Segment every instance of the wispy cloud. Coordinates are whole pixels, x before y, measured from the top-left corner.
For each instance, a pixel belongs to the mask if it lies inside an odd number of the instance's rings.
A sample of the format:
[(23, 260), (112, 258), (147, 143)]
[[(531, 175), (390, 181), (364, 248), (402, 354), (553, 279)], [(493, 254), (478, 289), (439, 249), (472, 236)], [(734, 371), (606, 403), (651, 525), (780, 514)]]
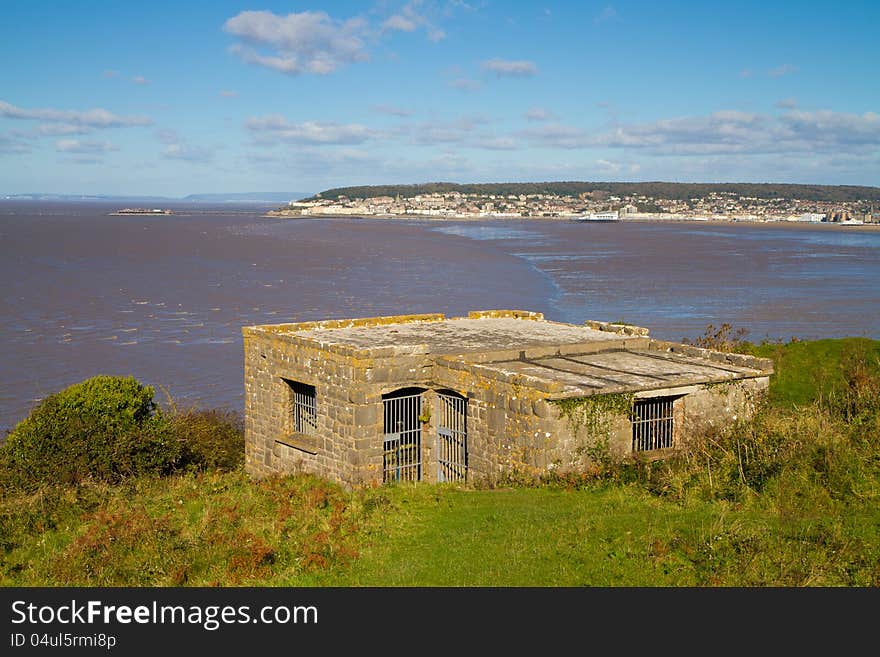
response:
[(447, 83), (452, 87), (459, 90), (467, 92), (477, 91), (481, 88), (481, 84), (479, 81), (467, 78), (456, 78)]
[(0, 152), (5, 153), (25, 153), (31, 150), (28, 144), (20, 139), (9, 135), (0, 134)]
[(387, 30), (398, 31), (413, 32), (418, 26), (416, 22), (410, 18), (402, 15), (397, 14), (390, 17), (382, 23), (382, 28)]
[(245, 124), (246, 129), (252, 133), (256, 143), (265, 145), (280, 141), (290, 143), (329, 145), (334, 144), (359, 144), (378, 136), (378, 133), (360, 124), (340, 124), (329, 122), (310, 121), (299, 123), (292, 123), (282, 116), (278, 115), (270, 115), (265, 117), (253, 117), (248, 119)]
[(795, 109), (798, 105), (798, 101), (792, 97), (788, 97), (790, 98), (781, 99), (775, 103), (775, 107), (786, 109)]
[(618, 127), (614, 130), (591, 137), (588, 141), (593, 145), (620, 148), (645, 149), (659, 155), (752, 154), (769, 153), (831, 153), (843, 150), (847, 152), (871, 152), (880, 148), (880, 115), (870, 112), (861, 115), (828, 111), (804, 112), (792, 110), (778, 116), (734, 111), (720, 111), (707, 116), (686, 117)]
[(538, 71), (537, 67), (533, 62), (524, 60), (506, 60), (497, 58), (482, 62), (482, 69), (487, 72), (495, 74), (498, 77), (530, 77), (535, 75)]
[(374, 112), (381, 114), (400, 117), (406, 117), (411, 116), (412, 112), (410, 111), (396, 106), (384, 104), (377, 105), (373, 105), (370, 109)]
[(221, 97), (228, 98), (235, 98), (239, 96), (238, 92), (231, 90), (221, 90), (219, 94)]
[(163, 144), (167, 145), (180, 143), (181, 139), (176, 131), (172, 129), (161, 129), (156, 131), (156, 138)]
[(58, 123), (45, 123), (35, 126), (34, 130), (34, 134), (38, 136), (56, 136), (89, 134), (93, 131), (92, 127), (81, 125), (60, 122)]
[(421, 0), (413, 0), (402, 7), (400, 11), (390, 16), (381, 23), (381, 30), (387, 32), (399, 31), (412, 32), (424, 28), (429, 40), (437, 42), (445, 38), (445, 32), (434, 24), (425, 12), (425, 7)]
[(104, 160), (98, 157), (88, 156), (74, 156), (76, 157), (65, 158), (59, 161), (67, 164), (82, 165), (99, 165), (104, 163)]
[(111, 79), (119, 76), (119, 71), (113, 70), (106, 70), (102, 72), (102, 77), (106, 79)]
[(539, 107), (532, 107), (525, 113), (525, 117), (528, 121), (535, 122), (539, 122), (548, 121), (556, 118), (552, 112), (546, 109)]
[(107, 141), (83, 141), (76, 139), (62, 139), (55, 142), (56, 151), (68, 153), (88, 154), (103, 153), (119, 150), (118, 146)]
[(535, 146), (551, 148), (572, 149), (584, 148), (591, 145), (591, 140), (589, 134), (581, 128), (559, 124), (554, 122), (520, 131), (518, 134), (531, 142)]
[(749, 69), (744, 69), (739, 72), (739, 77), (744, 79), (749, 78), (753, 76), (753, 72)]
[(131, 79), (132, 82), (139, 85), (145, 85), (150, 83), (150, 81), (144, 77), (139, 75), (135, 76), (134, 75)]
[(476, 144), (480, 140), (489, 137), (476, 132), (490, 122), (485, 116), (465, 116), (452, 120), (437, 120), (425, 121), (399, 129), (397, 134), (404, 135), (409, 135), (409, 139), (414, 143), (421, 145), (430, 145), (454, 143), (469, 144)]
[(502, 137), (487, 137), (479, 138), (473, 143), (476, 147), (489, 150), (514, 150), (518, 148), (517, 142), (513, 138), (501, 136)]
[(600, 24), (612, 21), (618, 18), (618, 13), (614, 7), (610, 5), (606, 6), (595, 16), (594, 21), (595, 24)]
[(24, 109), (0, 100), (0, 117), (24, 120), (36, 120), (76, 127), (83, 130), (137, 126), (146, 126), (151, 124), (152, 120), (146, 117), (134, 116), (121, 116), (100, 108), (83, 111), (48, 109)]
[[(322, 75), (331, 73), (346, 65), (368, 59), (365, 42), (368, 27), (365, 20), (358, 18), (341, 21), (332, 18), (324, 11), (308, 11), (281, 16), (268, 11), (244, 11), (226, 21), (223, 30), (240, 38), (244, 43), (234, 44), (230, 50), (245, 62), (269, 68), (290, 75), (309, 73)], [(269, 50), (268, 55), (254, 49), (262, 48)]]
[(162, 157), (166, 159), (189, 161), (190, 162), (205, 162), (213, 159), (213, 151), (207, 148), (201, 146), (183, 143), (169, 144), (162, 152)]
[(599, 159), (595, 161), (598, 172), (602, 174), (609, 175), (629, 174), (632, 175), (638, 173), (642, 167), (637, 163), (628, 163), (616, 162), (605, 159)]
[(799, 70), (796, 66), (789, 64), (784, 64), (779, 66), (772, 69), (768, 70), (767, 75), (771, 77), (776, 78), (791, 74), (796, 72)]
[(155, 135), (158, 141), (166, 147), (161, 152), (162, 159), (177, 160), (196, 163), (212, 161), (214, 157), (214, 150), (209, 148), (190, 143), (175, 130), (166, 128), (155, 131)]

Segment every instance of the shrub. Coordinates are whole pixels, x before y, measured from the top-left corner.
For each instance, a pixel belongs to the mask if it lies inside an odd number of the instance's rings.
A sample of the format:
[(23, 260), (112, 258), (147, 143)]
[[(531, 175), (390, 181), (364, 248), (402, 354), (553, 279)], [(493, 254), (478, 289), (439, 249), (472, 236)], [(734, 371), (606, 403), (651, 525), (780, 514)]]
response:
[(734, 331), (732, 326), (728, 323), (724, 323), (718, 329), (712, 324), (708, 324), (703, 334), (692, 341), (687, 338), (682, 339), (683, 344), (690, 344), (697, 347), (726, 352), (740, 352), (746, 350), (749, 344), (743, 338), (748, 334), (748, 330), (744, 328), (740, 328)]
[(159, 414), (153, 399), (153, 388), (140, 383), (132, 377), (95, 376), (47, 397), (34, 408), (28, 417), (15, 427), (0, 450), (0, 466), (5, 484), (14, 488), (31, 489), (43, 483), (77, 483), (88, 478), (116, 481), (129, 475), (145, 473), (164, 473), (175, 469), (183, 455), (183, 449), (166, 418)]
[(184, 452), (183, 459), (187, 468), (195, 470), (213, 470), (230, 471), (242, 465), (244, 461), (244, 446), (243, 419), (240, 414), (234, 411), (222, 409), (179, 411), (170, 416), (171, 428), (183, 447)]
[(880, 356), (863, 341), (848, 344), (841, 355), (842, 384), (837, 390), (833, 390), (825, 402), (831, 412), (836, 414), (848, 422), (858, 424), (869, 422), (880, 414)]

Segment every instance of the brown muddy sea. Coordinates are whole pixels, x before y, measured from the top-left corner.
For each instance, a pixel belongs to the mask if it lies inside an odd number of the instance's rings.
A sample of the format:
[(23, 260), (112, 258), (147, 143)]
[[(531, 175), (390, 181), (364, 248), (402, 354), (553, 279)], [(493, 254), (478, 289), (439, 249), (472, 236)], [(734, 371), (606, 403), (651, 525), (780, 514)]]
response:
[(453, 315), (484, 308), (517, 308), (543, 312), (548, 319), (573, 322), (595, 319), (646, 325), (657, 338), (677, 340), (699, 336), (709, 324), (747, 328), (749, 340), (859, 336), (880, 338), (880, 230), (822, 225), (762, 224), (703, 222), (576, 223), (565, 220), (513, 220), (447, 221), (362, 219), (274, 219), (261, 216), (268, 207), (252, 205), (171, 205), (171, 216), (107, 216), (121, 204), (0, 201), (0, 436), (16, 424), (41, 397), (95, 374), (131, 375), (157, 388), (157, 401), (166, 403), (165, 389), (178, 403), (243, 409), (241, 326), (253, 324), (438, 311)]

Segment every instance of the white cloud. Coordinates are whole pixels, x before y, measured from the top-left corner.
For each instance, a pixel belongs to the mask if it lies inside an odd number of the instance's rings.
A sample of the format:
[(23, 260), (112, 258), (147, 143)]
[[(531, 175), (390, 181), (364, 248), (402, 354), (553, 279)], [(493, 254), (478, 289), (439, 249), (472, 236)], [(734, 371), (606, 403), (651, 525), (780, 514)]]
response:
[(482, 66), (483, 70), (494, 74), (499, 77), (507, 76), (510, 77), (529, 77), (537, 74), (537, 66), (532, 62), (524, 60), (507, 60), (496, 58), (483, 62)]
[(416, 22), (411, 18), (401, 15), (394, 15), (386, 19), (382, 24), (382, 28), (388, 30), (392, 30), (409, 32), (413, 32), (418, 26)]
[(117, 77), (119, 75), (119, 71), (113, 70), (106, 70), (102, 72), (102, 77), (106, 79), (109, 79)]
[[(358, 18), (341, 21), (333, 19), (323, 11), (308, 11), (281, 16), (268, 11), (245, 11), (225, 21), (224, 30), (254, 47), (239, 44), (233, 45), (230, 50), (248, 63), (263, 66), (290, 75), (305, 73), (328, 74), (347, 64), (363, 61), (368, 58), (364, 41), (367, 31), (366, 22)], [(253, 47), (268, 49), (270, 54), (260, 53)]]
[[(243, 46), (238, 43), (230, 47), (230, 52), (237, 55), (247, 63), (265, 67), (285, 74), (296, 75), (302, 72), (302, 65), (292, 56), (287, 55), (281, 56), (270, 56), (262, 55), (251, 48)], [(327, 68), (327, 64), (316, 61), (312, 64), (309, 72), (320, 74), (330, 72)]]
[(83, 141), (76, 139), (63, 139), (56, 141), (56, 151), (60, 152), (86, 154), (102, 153), (120, 150), (117, 146), (107, 141)]
[(132, 116), (128, 117), (117, 115), (102, 108), (80, 111), (49, 109), (26, 109), (18, 107), (4, 101), (0, 101), (0, 117), (13, 119), (46, 121), (55, 124), (60, 124), (63, 128), (72, 131), (73, 126), (83, 132), (98, 129), (150, 125), (153, 121), (146, 117)]
[(231, 90), (221, 90), (220, 92), (220, 96), (226, 98), (234, 98), (239, 96), (238, 92)]
[(425, 29), (429, 40), (437, 42), (445, 38), (446, 34), (443, 30), (435, 26), (425, 11), (430, 8), (425, 6), (421, 0), (413, 0), (403, 6), (400, 12), (392, 15), (382, 22), (381, 27), (383, 32), (401, 31), (410, 33), (423, 28)]
[(144, 85), (149, 84), (150, 81), (145, 78), (145, 77), (139, 75), (131, 78), (131, 81), (139, 85)]
[(610, 161), (606, 159), (598, 159), (595, 163), (597, 166), (597, 171), (602, 174), (610, 175), (629, 174), (633, 175), (639, 172), (641, 168), (639, 164), (635, 163), (625, 163)]
[(786, 109), (794, 109), (797, 107), (798, 103), (796, 99), (792, 97), (788, 97), (790, 98), (781, 99), (775, 103), (775, 107)]
[(279, 115), (271, 115), (260, 118), (253, 117), (246, 120), (245, 127), (254, 134), (257, 143), (264, 144), (280, 141), (291, 143), (314, 144), (359, 144), (378, 136), (378, 133), (360, 124), (349, 124), (345, 125), (329, 122), (321, 122), (309, 121), (301, 123), (290, 123), (283, 117)]

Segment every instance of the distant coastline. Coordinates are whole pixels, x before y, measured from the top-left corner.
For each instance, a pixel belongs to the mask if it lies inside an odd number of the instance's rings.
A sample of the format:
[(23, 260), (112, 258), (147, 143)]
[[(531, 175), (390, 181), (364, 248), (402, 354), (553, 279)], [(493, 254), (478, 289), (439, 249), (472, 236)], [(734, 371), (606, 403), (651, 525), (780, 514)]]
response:
[[(761, 218), (695, 217), (670, 213), (633, 213), (612, 223), (621, 224), (634, 223), (691, 224), (780, 226), (801, 228), (816, 227), (825, 227), (856, 232), (867, 232), (880, 231), (880, 223), (851, 223), (820, 221), (798, 221), (780, 217)], [(416, 214), (323, 213), (305, 214), (288, 210), (271, 210), (261, 215), (265, 218), (275, 218), (301, 220), (320, 219), (353, 219), (425, 221), (434, 222), (472, 222), (510, 220), (519, 221), (534, 221), (564, 223), (605, 223), (607, 222), (580, 222), (572, 221), (572, 216), (542, 216), (534, 215), (514, 216), (498, 214), (469, 215), (463, 214), (450, 214), (438, 215)]]
[(135, 215), (174, 215), (173, 211), (169, 209), (157, 208), (149, 209), (151, 208), (124, 208), (108, 214), (108, 216)]
[(760, 223), (766, 222), (831, 223), (846, 227), (880, 223), (880, 188), (825, 186), (756, 184), (605, 183), (563, 182), (559, 183), (501, 183), (466, 185), (435, 183), (408, 186), (392, 185), (332, 189), (299, 201), (292, 200), (266, 215), (278, 217), (321, 216), (354, 216), (384, 218), (420, 218), (442, 220), (503, 219), (597, 220), (632, 221), (722, 221)]

